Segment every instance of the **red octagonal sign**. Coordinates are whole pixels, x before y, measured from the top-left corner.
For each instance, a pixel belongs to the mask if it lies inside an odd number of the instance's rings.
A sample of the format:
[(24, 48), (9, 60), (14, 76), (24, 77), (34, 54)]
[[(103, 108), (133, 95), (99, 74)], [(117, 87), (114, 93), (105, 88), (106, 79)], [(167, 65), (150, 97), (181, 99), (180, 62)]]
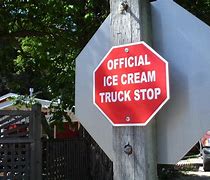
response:
[(106, 55), (95, 70), (93, 74), (93, 101), (96, 106), (114, 126), (145, 126), (168, 100), (169, 98), (169, 90), (168, 65), (167, 61), (163, 58), (149, 46), (145, 42), (136, 43), (113, 47), (111, 49)]

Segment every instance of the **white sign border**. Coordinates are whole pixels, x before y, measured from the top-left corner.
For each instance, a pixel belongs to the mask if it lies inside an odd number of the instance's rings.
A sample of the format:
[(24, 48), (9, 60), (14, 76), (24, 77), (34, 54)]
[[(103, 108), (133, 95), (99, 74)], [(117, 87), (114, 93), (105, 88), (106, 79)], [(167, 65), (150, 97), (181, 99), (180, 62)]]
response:
[[(133, 126), (146, 126), (150, 121), (164, 105), (170, 98), (169, 78), (169, 74), (168, 61), (167, 61), (152, 48), (147, 44), (143, 41), (140, 41), (140, 42), (125, 44), (117, 46), (113, 46), (104, 57), (98, 65), (93, 72), (93, 103), (102, 114), (109, 120), (113, 127), (114, 126)], [(166, 64), (166, 75), (167, 93), (167, 97), (161, 104), (148, 119), (145, 123), (141, 123), (121, 124), (114, 124), (111, 120), (103, 111), (95, 102), (95, 73), (96, 71), (100, 66), (109, 54), (113, 49), (122, 47), (135, 45), (139, 45), (142, 44), (144, 45), (154, 54)]]

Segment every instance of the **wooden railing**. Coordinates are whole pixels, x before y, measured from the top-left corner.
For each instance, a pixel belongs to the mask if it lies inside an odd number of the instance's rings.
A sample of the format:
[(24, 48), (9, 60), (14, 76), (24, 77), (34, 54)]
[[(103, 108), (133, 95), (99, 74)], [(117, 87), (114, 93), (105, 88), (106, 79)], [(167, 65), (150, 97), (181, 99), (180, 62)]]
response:
[(6, 180), (10, 179), (39, 180), (41, 179), (41, 108), (38, 104), (32, 107), (32, 111), (8, 110), (1, 110), (0, 113), (0, 179), (4, 179)]

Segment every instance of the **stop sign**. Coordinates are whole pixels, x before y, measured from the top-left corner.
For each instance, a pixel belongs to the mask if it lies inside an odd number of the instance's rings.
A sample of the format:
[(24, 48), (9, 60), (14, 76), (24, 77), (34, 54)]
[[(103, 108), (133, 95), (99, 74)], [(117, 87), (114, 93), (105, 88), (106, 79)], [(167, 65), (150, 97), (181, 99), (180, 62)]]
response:
[(135, 43), (112, 47), (94, 71), (93, 74), (93, 102), (96, 106), (114, 126), (142, 126), (146, 125), (169, 99), (169, 84), (168, 65), (167, 61), (163, 58), (149, 46), (144, 42)]

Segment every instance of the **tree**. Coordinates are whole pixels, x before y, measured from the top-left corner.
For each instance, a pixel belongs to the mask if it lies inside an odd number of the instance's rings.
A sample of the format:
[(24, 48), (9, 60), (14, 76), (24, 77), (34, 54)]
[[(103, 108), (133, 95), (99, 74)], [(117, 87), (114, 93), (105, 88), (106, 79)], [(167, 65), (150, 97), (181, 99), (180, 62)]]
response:
[[(0, 95), (13, 91), (20, 94), (27, 94), (30, 87), (34, 88), (36, 92), (41, 92), (38, 97), (47, 99), (60, 98), (61, 102), (61, 109), (65, 109), (72, 106), (74, 102), (75, 59), (79, 53), (109, 13), (109, 2), (102, 0), (43, 0), (39, 1), (31, 0), (20, 0), (16, 1), (8, 0), (1, 0), (0, 3), (0, 87)], [(210, 0), (177, 0), (177, 2), (210, 25)]]
[(176, 2), (182, 6), (196, 16), (203, 21), (209, 25), (210, 25), (210, 0), (176, 0)]
[(0, 93), (1, 95), (9, 91), (14, 91), (23, 94), (28, 94), (29, 87), (33, 87), (37, 91), (42, 91), (39, 95), (40, 97), (48, 99), (59, 97), (62, 103), (62, 108), (65, 109), (74, 104), (74, 81), (75, 59), (78, 54), (108, 14), (109, 10), (108, 3), (105, 1), (85, 0), (73, 0), (69, 1), (65, 0), (44, 0), (40, 1), (30, 0), (20, 0), (18, 1), (4, 0), (0, 2), (0, 80)]

